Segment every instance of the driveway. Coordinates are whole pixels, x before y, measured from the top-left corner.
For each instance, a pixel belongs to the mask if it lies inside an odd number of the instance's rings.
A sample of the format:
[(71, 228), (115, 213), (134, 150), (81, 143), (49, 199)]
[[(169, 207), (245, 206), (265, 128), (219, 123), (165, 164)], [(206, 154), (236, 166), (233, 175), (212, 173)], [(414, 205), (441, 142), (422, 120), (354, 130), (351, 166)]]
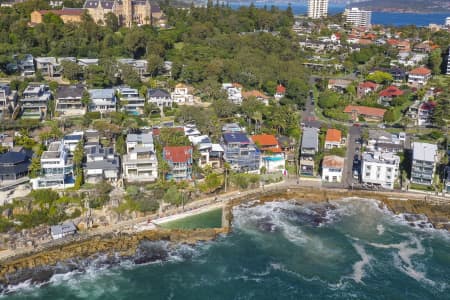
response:
[(358, 126), (350, 126), (349, 129), (347, 144), (347, 151), (342, 182), (345, 187), (352, 187), (352, 184), (357, 184), (359, 181), (353, 178), (353, 160), (355, 153), (356, 146), (359, 148), (359, 158), (361, 158), (360, 154), (361, 152), (361, 144), (357, 144), (356, 141), (361, 139), (362, 129)]

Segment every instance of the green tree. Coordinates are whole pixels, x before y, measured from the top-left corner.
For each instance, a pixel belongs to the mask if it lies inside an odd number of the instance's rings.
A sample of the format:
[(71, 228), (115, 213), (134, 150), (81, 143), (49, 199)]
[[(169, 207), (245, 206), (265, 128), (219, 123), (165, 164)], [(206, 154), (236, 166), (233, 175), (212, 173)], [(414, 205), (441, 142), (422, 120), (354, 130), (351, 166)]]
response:
[(110, 12), (105, 15), (105, 26), (115, 32), (119, 29), (119, 21), (117, 17), (114, 13), (113, 13)]
[(386, 72), (379, 71), (375, 71), (371, 73), (366, 77), (367, 80), (375, 82), (381, 84), (386, 84), (393, 81), (393, 78), (391, 74)]
[(163, 198), (164, 202), (174, 205), (178, 206), (181, 204), (182, 200), (182, 196), (180, 192), (178, 191), (176, 186), (174, 185), (173, 185), (169, 187), (169, 188), (165, 193)]
[(441, 73), (442, 56), (441, 49), (439, 48), (432, 51), (429, 56), (429, 60), (428, 63), (434, 75), (435, 74), (436, 75)]
[(82, 77), (83, 73), (83, 71), (82, 67), (75, 62), (70, 61), (68, 60), (64, 60), (61, 64), (63, 77), (71, 81), (78, 80)]
[(126, 145), (124, 136), (121, 134), (117, 137), (116, 146), (116, 152), (121, 155), (127, 154), (126, 153)]
[(390, 123), (394, 122), (396, 121), (396, 117), (393, 109), (390, 109), (386, 111), (384, 115), (384, 121)]

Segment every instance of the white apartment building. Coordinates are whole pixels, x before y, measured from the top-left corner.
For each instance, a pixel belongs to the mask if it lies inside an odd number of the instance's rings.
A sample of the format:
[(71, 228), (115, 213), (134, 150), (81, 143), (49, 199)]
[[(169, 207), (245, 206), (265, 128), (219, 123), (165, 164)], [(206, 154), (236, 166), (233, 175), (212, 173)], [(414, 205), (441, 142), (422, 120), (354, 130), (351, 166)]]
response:
[(233, 103), (238, 105), (242, 104), (243, 99), (242, 92), (242, 87), (240, 84), (230, 83), (223, 83), (222, 85), (222, 89), (223, 89), (227, 92), (228, 98), (229, 101)]
[(308, 17), (314, 19), (323, 18), (321, 17), (326, 17), (328, 13), (328, 0), (308, 0)]
[(370, 27), (371, 25), (371, 16), (372, 12), (371, 11), (361, 10), (358, 8), (354, 7), (349, 9), (345, 9), (346, 23), (351, 24), (356, 27)]
[(41, 157), (41, 173), (39, 177), (30, 180), (32, 184), (33, 189), (51, 188), (60, 189), (68, 188), (74, 186), (73, 164), (71, 159), (69, 157), (69, 153), (68, 148), (64, 145), (63, 141), (58, 141), (50, 144), (47, 151), (44, 151)]
[(365, 152), (362, 156), (362, 164), (361, 171), (362, 182), (367, 184), (371, 184), (375, 186), (379, 186), (386, 189), (393, 189), (395, 180), (398, 176), (399, 171), (400, 157), (394, 154), (389, 152), (385, 153), (377, 152)]
[(127, 154), (123, 156), (123, 178), (129, 181), (156, 181), (158, 177), (158, 161), (154, 150), (153, 137), (151, 134), (129, 134), (127, 137)]
[(433, 179), (436, 167), (436, 162), (438, 161), (437, 152), (437, 145), (428, 143), (414, 142), (413, 145), (413, 157), (411, 173), (411, 182), (413, 183), (425, 185), (432, 185)]

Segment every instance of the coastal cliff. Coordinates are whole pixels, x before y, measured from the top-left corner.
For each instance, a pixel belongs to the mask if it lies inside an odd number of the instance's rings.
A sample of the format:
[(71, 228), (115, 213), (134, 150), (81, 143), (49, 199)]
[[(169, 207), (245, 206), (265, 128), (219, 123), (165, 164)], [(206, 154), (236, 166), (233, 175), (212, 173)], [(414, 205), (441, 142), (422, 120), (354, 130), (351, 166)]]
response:
[[(0, 269), (0, 282), (6, 285), (20, 280), (9, 276), (19, 272), (23, 273), (29, 271), (45, 266), (53, 266), (60, 262), (76, 258), (82, 259), (101, 254), (114, 255), (118, 255), (122, 257), (129, 257), (135, 254), (141, 242), (146, 241), (166, 241), (172, 244), (194, 244), (201, 241), (208, 241), (214, 239), (219, 235), (227, 232), (227, 228), (212, 228), (210, 229), (182, 230), (172, 229), (160, 229), (143, 231), (131, 234), (125, 233), (112, 233), (80, 239), (76, 239), (59, 245), (50, 246), (44, 250), (16, 256), (1, 262)], [(27, 277), (27, 274), (20, 277)]]

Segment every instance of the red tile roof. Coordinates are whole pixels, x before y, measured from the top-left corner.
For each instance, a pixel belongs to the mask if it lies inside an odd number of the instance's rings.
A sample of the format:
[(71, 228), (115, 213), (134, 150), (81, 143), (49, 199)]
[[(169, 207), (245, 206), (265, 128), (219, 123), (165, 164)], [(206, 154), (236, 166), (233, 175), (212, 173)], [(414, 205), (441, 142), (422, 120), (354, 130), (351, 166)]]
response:
[(280, 94), (284, 94), (286, 90), (286, 89), (283, 85), (279, 84), (276, 89), (276, 93)]
[(345, 113), (352, 113), (355, 111), (359, 114), (368, 116), (379, 117), (383, 117), (386, 111), (386, 109), (377, 108), (364, 106), (360, 106), (348, 105), (344, 110)]
[(252, 91), (243, 92), (242, 95), (245, 98), (253, 97), (258, 98), (269, 99), (270, 97), (266, 95), (259, 91), (255, 90), (250, 90)]
[(251, 136), (251, 138), (255, 144), (256, 144), (261, 147), (261, 150), (266, 151), (277, 152), (281, 152), (281, 149), (279, 145), (278, 141), (274, 135), (262, 134), (260, 135), (255, 135)]
[(414, 69), (409, 72), (410, 75), (419, 75), (426, 76), (431, 74), (431, 70), (425, 67), (419, 67)]
[(192, 158), (192, 147), (190, 146), (168, 146), (163, 148), (164, 159), (167, 161), (170, 161), (174, 163), (182, 163), (186, 162)]
[(429, 102), (425, 102), (421, 104), (420, 108), (421, 110), (425, 110), (429, 111), (434, 109), (436, 107), (437, 103), (438, 102), (432, 101), (427, 101)]
[(335, 155), (331, 155), (329, 156), (325, 156), (323, 159), (322, 164), (322, 168), (343, 168), (344, 166), (344, 158)]
[(359, 84), (360, 89), (361, 88), (369, 88), (374, 90), (378, 88), (379, 85), (373, 82), (369, 81), (366, 81)]
[(379, 93), (380, 96), (385, 97), (395, 97), (400, 96), (404, 94), (404, 92), (397, 87), (395, 86), (389, 86), (389, 87), (383, 90)]
[(326, 133), (325, 141), (328, 142), (341, 142), (342, 134), (343, 133), (339, 130), (335, 129), (328, 129)]

